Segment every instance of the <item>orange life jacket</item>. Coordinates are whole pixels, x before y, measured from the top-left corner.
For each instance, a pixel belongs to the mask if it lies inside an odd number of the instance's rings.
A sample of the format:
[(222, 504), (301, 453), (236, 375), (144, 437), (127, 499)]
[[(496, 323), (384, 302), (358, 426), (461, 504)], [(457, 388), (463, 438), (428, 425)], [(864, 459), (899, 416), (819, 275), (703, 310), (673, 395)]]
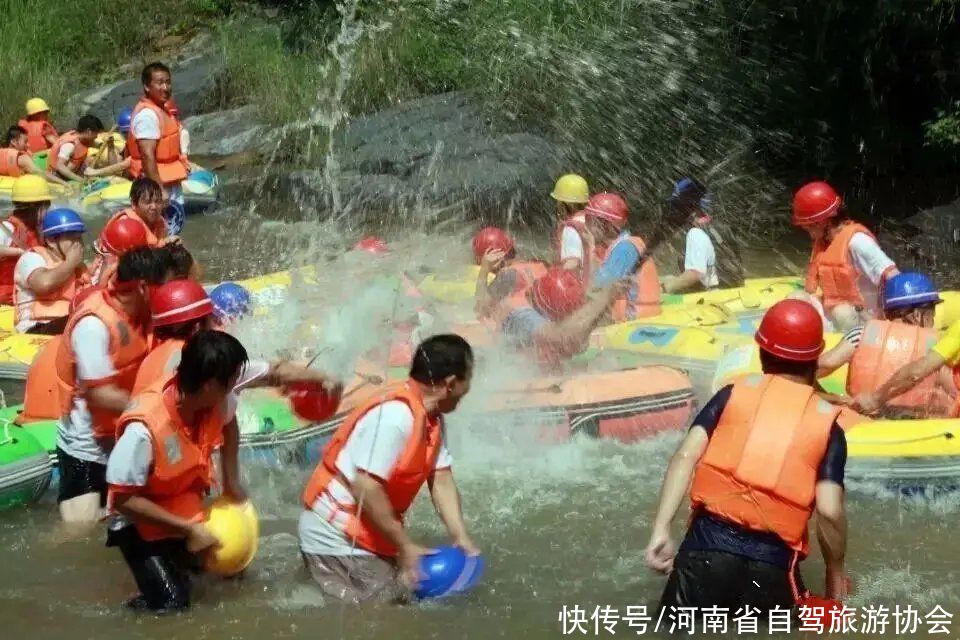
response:
[(108, 225), (118, 219), (125, 218), (132, 220), (141, 224), (145, 231), (147, 239), (147, 243), (149, 247), (158, 247), (167, 236), (167, 229), (166, 224), (162, 218), (158, 219), (152, 226), (140, 217), (132, 207), (128, 207), (111, 216), (107, 223)]
[[(9, 305), (13, 303), (14, 289), (14, 279), (15, 269), (19, 256), (0, 258), (0, 304)], [(40, 246), (37, 234), (26, 226), (24, 222), (13, 214), (6, 219), (14, 228), (12, 241), (9, 246), (28, 250)], [(0, 234), (10, 234), (9, 228), (0, 230)]]
[(27, 373), (23, 408), (15, 420), (16, 424), (27, 424), (33, 422), (59, 419), (61, 415), (56, 370), (56, 359), (60, 344), (63, 338), (61, 334), (53, 337), (41, 347), (30, 366)]
[(56, 130), (49, 121), (41, 120), (33, 120), (21, 119), (17, 124), (22, 128), (27, 131), (28, 139), (28, 152), (35, 153), (45, 151), (51, 147), (46, 138), (47, 135), (59, 136)]
[(74, 131), (68, 131), (60, 136), (49, 152), (48, 166), (54, 170), (58, 167), (60, 150), (63, 145), (70, 143), (74, 144), (74, 148), (71, 156), (67, 162), (70, 169), (75, 173), (80, 171), (87, 157), (88, 147), (80, 142), (78, 133)]
[[(58, 353), (56, 367), (60, 393), (61, 415), (69, 414), (74, 398), (83, 393), (83, 387), (112, 383), (127, 391), (132, 390), (138, 369), (148, 351), (148, 342), (145, 329), (135, 323), (122, 308), (108, 289), (95, 289), (78, 306), (68, 321)], [(116, 374), (107, 380), (87, 381), (78, 381), (76, 375), (76, 361), (71, 345), (72, 333), (78, 322), (88, 316), (95, 316), (105, 324), (109, 333), (109, 352)], [(94, 434), (99, 438), (113, 438), (119, 413), (87, 404), (91, 416)]]
[(840, 410), (815, 394), (812, 387), (795, 383), (778, 376), (756, 374), (735, 382), (730, 398), (710, 439), (706, 451), (696, 467), (690, 494), (693, 510), (701, 509), (750, 531), (774, 533), (803, 557), (808, 554), (808, 521), (813, 512), (818, 469), (828, 446), (831, 429)]
[(179, 353), (185, 344), (185, 340), (173, 339), (156, 342), (148, 354), (143, 360), (137, 372), (131, 393), (132, 396), (138, 395), (160, 377), (166, 379), (176, 372), (168, 370), (167, 366), (174, 354)]
[(845, 303), (861, 307), (865, 305), (864, 297), (858, 287), (858, 273), (851, 260), (849, 249), (850, 242), (856, 233), (864, 233), (876, 241), (875, 237), (865, 226), (848, 221), (842, 224), (834, 238), (828, 245), (821, 241), (814, 244), (805, 282), (805, 290), (813, 295), (819, 287), (822, 293), (824, 309), (828, 311), (840, 304)]
[(424, 483), (433, 472), (442, 445), (443, 429), (443, 417), (427, 415), (417, 383), (412, 380), (372, 399), (351, 412), (326, 446), (322, 459), (309, 480), (302, 495), (302, 501), (307, 509), (311, 509), (318, 498), (324, 493), (335, 508), (328, 518), (352, 543), (363, 549), (382, 556), (396, 556), (397, 550), (391, 541), (384, 536), (357, 511), (356, 505), (339, 504), (329, 492), (329, 485), (335, 478), (347, 489), (349, 484), (336, 467), (336, 461), (357, 424), (369, 411), (386, 402), (398, 400), (407, 404), (413, 414), (413, 428), (401, 454), (386, 478), (383, 487), (396, 517), (401, 521)]
[[(30, 305), (30, 316), (32, 320), (40, 324), (63, 318), (69, 315), (72, 300), (78, 291), (90, 284), (90, 279), (85, 265), (79, 265), (72, 276), (57, 289), (47, 293), (41, 294), (34, 292), (34, 301), (19, 301), (19, 289), (14, 289), (14, 309), (15, 323), (19, 325), (25, 305)], [(45, 268), (50, 269), (60, 264), (63, 260), (54, 256), (47, 247), (37, 246), (30, 250), (42, 257), (45, 263)]]
[[(136, 495), (148, 499), (169, 512), (187, 520), (199, 522), (203, 517), (203, 498), (214, 483), (212, 453), (222, 440), (224, 416), (221, 410), (215, 409), (205, 412), (195, 425), (184, 424), (177, 408), (176, 378), (168, 376), (156, 380), (140, 394), (133, 398), (118, 420), (117, 433), (118, 439), (131, 422), (141, 422), (146, 426), (151, 438), (153, 461), (146, 485), (136, 491)], [(183, 537), (179, 532), (163, 525), (136, 519), (135, 525), (141, 537), (146, 541)]]
[[(628, 293), (614, 301), (612, 308), (612, 317), (615, 322), (623, 322), (639, 318), (652, 317), (661, 314), (660, 294), (661, 290), (656, 267), (652, 259), (642, 260), (640, 267), (633, 276), (634, 284)], [(606, 249), (603, 257), (604, 261), (620, 242), (631, 242), (642, 257), (646, 249), (645, 244), (642, 239), (636, 236), (621, 236)]]
[[(860, 341), (850, 362), (846, 388), (849, 396), (875, 391), (902, 367), (925, 356), (936, 343), (938, 338), (936, 330), (902, 323), (883, 320), (871, 320), (865, 327)], [(927, 409), (932, 417), (946, 415), (954, 402), (939, 387), (937, 380), (938, 375), (936, 371), (910, 390), (888, 402), (888, 406), (911, 409)]]
[(19, 165), (19, 160), (23, 153), (13, 148), (8, 147), (0, 149), (0, 176), (18, 177), (22, 175), (23, 171)]
[[(160, 180), (165, 185), (178, 183), (187, 177), (189, 171), (188, 164), (180, 146), (180, 125), (177, 119), (158, 106), (148, 98), (142, 97), (133, 111), (133, 120), (143, 109), (148, 109), (154, 112), (160, 121), (160, 138), (157, 142), (155, 156)], [(131, 160), (130, 172), (134, 180), (144, 175), (143, 162), (139, 146), (131, 128), (128, 137), (126, 146)]]

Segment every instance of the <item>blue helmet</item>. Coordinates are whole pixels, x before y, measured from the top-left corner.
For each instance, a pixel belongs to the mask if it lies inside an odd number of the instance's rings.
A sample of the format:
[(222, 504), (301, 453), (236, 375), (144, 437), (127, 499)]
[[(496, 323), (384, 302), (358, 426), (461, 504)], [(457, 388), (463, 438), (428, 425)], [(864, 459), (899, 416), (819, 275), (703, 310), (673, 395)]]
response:
[(242, 286), (232, 282), (225, 282), (214, 288), (210, 293), (210, 298), (213, 302), (215, 315), (221, 320), (239, 317), (250, 311), (251, 297), (249, 292)]
[(86, 226), (79, 214), (74, 210), (67, 208), (55, 208), (47, 211), (43, 218), (40, 228), (41, 233), (44, 238), (49, 238), (70, 233), (82, 233), (86, 231)]
[(130, 130), (132, 122), (133, 112), (131, 108), (128, 107), (121, 110), (118, 115), (116, 121), (117, 129), (122, 133), (126, 133)]
[(460, 548), (448, 546), (440, 546), (432, 553), (422, 556), (420, 564), (421, 579), (415, 591), (415, 596), (420, 599), (439, 598), (468, 591), (478, 583), (484, 570), (484, 562), (482, 556), (468, 556)]
[(702, 211), (707, 212), (710, 210), (712, 202), (711, 196), (704, 185), (695, 179), (688, 177), (684, 177), (675, 183), (673, 190), (667, 201), (667, 205), (680, 206), (694, 204)]
[(928, 304), (938, 304), (943, 301), (939, 296), (937, 289), (932, 280), (926, 275), (916, 272), (903, 272), (888, 280), (884, 287), (884, 309), (889, 310)]

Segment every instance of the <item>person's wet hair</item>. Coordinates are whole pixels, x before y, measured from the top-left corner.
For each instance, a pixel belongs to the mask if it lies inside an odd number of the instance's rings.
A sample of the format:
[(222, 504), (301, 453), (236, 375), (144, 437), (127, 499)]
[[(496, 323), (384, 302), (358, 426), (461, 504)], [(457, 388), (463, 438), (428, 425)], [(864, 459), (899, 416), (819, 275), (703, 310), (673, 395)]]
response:
[(152, 62), (144, 67), (141, 74), (141, 81), (143, 85), (149, 85), (152, 79), (153, 73), (157, 71), (163, 71), (170, 75), (170, 69), (164, 64), (160, 62)]
[(142, 177), (137, 179), (131, 184), (130, 197), (131, 202), (135, 204), (139, 202), (148, 201), (146, 202), (162, 200), (163, 195), (161, 185), (149, 177)]
[(116, 278), (119, 283), (126, 283), (136, 281), (143, 281), (151, 285), (157, 286), (165, 282), (170, 272), (174, 268), (172, 258), (167, 248), (140, 247), (126, 252), (119, 258)]
[(100, 119), (90, 114), (85, 115), (80, 117), (78, 121), (77, 128), (77, 132), (87, 132), (91, 131), (100, 132), (104, 131), (104, 125)]
[(195, 260), (189, 250), (179, 243), (165, 245), (172, 259), (173, 279), (185, 279), (190, 277), (195, 264)]
[(473, 352), (468, 342), (460, 336), (453, 334), (443, 334), (429, 337), (419, 345), (414, 355), (410, 373), (411, 379), (424, 384), (436, 384), (442, 382), (451, 375), (461, 380), (466, 378), (473, 362)]
[(18, 125), (12, 125), (8, 130), (5, 137), (4, 145), (8, 147), (12, 145), (15, 140), (20, 137), (28, 135), (26, 130)]
[(207, 382), (214, 380), (226, 387), (232, 383), (248, 360), (247, 351), (237, 339), (229, 334), (214, 330), (202, 330), (187, 340), (182, 351), (181, 361), (177, 369), (178, 388), (182, 393), (190, 394), (199, 392)]

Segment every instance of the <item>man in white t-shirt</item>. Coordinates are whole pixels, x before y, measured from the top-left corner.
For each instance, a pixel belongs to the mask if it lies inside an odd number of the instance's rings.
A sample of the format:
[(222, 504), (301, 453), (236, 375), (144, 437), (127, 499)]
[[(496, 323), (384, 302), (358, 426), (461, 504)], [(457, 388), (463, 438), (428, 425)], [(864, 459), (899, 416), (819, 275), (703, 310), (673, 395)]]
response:
[(430, 551), (412, 540), (403, 525), (403, 515), (424, 483), (428, 484), (433, 502), (454, 543), (470, 554), (480, 553), (466, 531), (442, 417), (455, 410), (461, 398), (469, 391), (473, 364), (472, 348), (459, 336), (439, 334), (424, 341), (415, 352), (408, 382), (392, 390), (384, 391), (349, 414), (325, 449), (321, 461), (307, 485), (303, 497), (305, 508), (299, 522), (300, 549), (310, 574), (328, 596), (353, 602), (402, 599), (417, 581), (420, 559)]
[(168, 205), (164, 215), (168, 228), (168, 235), (180, 235), (185, 219), (185, 213), (182, 182), (188, 172), (185, 159), (187, 154), (183, 149), (184, 131), (176, 117), (169, 109), (172, 96), (172, 80), (169, 68), (160, 63), (151, 63), (145, 67), (141, 75), (145, 94), (134, 111), (130, 134), (136, 149), (129, 149), (132, 158), (131, 169), (134, 179), (145, 175), (162, 185)]
[(687, 176), (675, 184), (673, 192), (666, 203), (665, 219), (679, 221), (689, 226), (686, 234), (680, 274), (676, 276), (665, 276), (661, 282), (664, 293), (681, 293), (718, 288), (720, 283), (717, 267), (717, 255), (710, 233), (706, 230), (711, 218), (707, 212), (709, 205), (709, 197), (705, 185)]

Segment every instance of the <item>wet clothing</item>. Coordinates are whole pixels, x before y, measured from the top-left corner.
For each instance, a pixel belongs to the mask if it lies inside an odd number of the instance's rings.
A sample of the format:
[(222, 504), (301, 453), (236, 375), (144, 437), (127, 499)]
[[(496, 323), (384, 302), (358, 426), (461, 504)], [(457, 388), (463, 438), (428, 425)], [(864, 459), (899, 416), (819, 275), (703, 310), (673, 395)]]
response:
[[(680, 547), (682, 551), (717, 551), (742, 556), (749, 559), (772, 564), (782, 569), (787, 569), (794, 552), (774, 533), (749, 531), (706, 513), (698, 513), (692, 518), (691, 525)], [(839, 425), (834, 423), (825, 455), (818, 469), (817, 481), (829, 480), (843, 486), (847, 451), (845, 435)], [(693, 426), (703, 428), (711, 437), (733, 391), (733, 385), (728, 385), (719, 390), (704, 407), (693, 422)]]
[[(674, 566), (660, 600), (659, 608), (682, 607), (694, 607), (698, 610), (711, 606), (728, 607), (731, 616), (746, 605), (761, 610), (761, 615), (775, 608), (791, 608), (796, 601), (789, 571), (762, 561), (723, 551), (681, 550), (674, 559)], [(792, 580), (801, 594), (804, 590), (798, 571), (794, 570)]]
[[(595, 285), (599, 287), (605, 287), (632, 274), (635, 270), (642, 257), (634, 243), (617, 241), (596, 273)], [(620, 236), (629, 236), (629, 232), (625, 232)]]
[(129, 603), (135, 608), (145, 608), (156, 612), (184, 610), (190, 606), (191, 572), (198, 568), (198, 559), (187, 551), (185, 539), (166, 539), (148, 542), (141, 537), (134, 526), (125, 523), (122, 527), (108, 529), (106, 546), (119, 548), (140, 590), (140, 595)]
[(105, 506), (107, 493), (106, 474), (106, 465), (96, 462), (82, 459), (72, 456), (58, 446), (56, 450), (60, 477), (58, 488), (58, 502), (63, 502), (90, 493), (99, 493), (101, 506)]
[(406, 601), (409, 597), (409, 591), (401, 581), (396, 563), (390, 559), (374, 555), (356, 556), (337, 556), (309, 554), (304, 552), (302, 556), (304, 564), (312, 579), (327, 596), (353, 603), (358, 603), (370, 601), (393, 602)]

